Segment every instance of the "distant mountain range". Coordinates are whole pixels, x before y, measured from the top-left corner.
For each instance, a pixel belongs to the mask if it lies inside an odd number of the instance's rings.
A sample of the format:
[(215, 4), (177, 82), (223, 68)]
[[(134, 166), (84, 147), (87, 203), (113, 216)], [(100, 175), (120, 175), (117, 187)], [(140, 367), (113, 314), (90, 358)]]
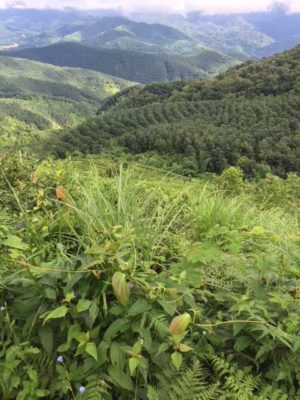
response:
[(97, 71), (132, 81), (144, 83), (163, 81), (171, 81), (189, 79), (195, 79), (201, 77), (205, 77), (227, 68), (237, 63), (235, 59), (214, 51), (204, 49), (194, 56), (186, 57), (166, 54), (133, 52), (128, 50), (106, 49), (99, 49), (94, 47), (86, 46), (78, 43), (66, 42), (55, 44), (50, 46), (0, 52), (0, 54), (13, 57), (24, 58), (47, 63), (55, 65), (88, 69)]
[(266, 12), (255, 12), (242, 14), (208, 15), (198, 12), (190, 12), (185, 17), (181, 15), (155, 14), (133, 14), (129, 16), (134, 20), (152, 23), (160, 23), (169, 26), (175, 27), (201, 43), (218, 51), (224, 52), (228, 54), (236, 54), (239, 59), (243, 55), (251, 58), (270, 55), (291, 48), (300, 43), (300, 13), (289, 13), (287, 9), (284, 5), (276, 4), (273, 8)]
[(198, 12), (190, 12), (186, 16), (165, 14), (132, 14), (126, 17), (113, 10), (92, 10), (86, 11), (70, 9), (62, 10), (46, 10), (12, 9), (0, 10), (0, 49), (14, 48), (18, 47), (23, 48), (41, 47), (60, 42), (76, 42), (89, 46), (100, 48), (128, 50), (146, 53), (164, 53), (176, 55), (196, 55), (205, 48), (242, 60), (249, 58), (265, 56), (291, 48), (300, 42), (300, 14), (291, 14), (282, 6), (278, 5), (267, 12), (257, 12), (242, 14), (208, 15)]

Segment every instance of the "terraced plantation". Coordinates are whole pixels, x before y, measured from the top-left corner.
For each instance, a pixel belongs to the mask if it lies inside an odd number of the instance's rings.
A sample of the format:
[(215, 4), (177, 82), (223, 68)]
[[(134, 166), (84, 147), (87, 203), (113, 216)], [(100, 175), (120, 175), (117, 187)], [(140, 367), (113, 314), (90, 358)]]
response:
[(83, 153), (100, 153), (111, 141), (136, 153), (151, 151), (157, 151), (162, 154), (179, 154), (190, 159), (188, 173), (193, 175), (203, 172), (221, 172), (230, 165), (236, 165), (242, 168), (247, 175), (255, 175), (258, 170), (270, 170), (284, 177), (287, 172), (298, 171), (300, 167), (300, 134), (299, 130), (300, 122), (299, 72), (300, 60), (298, 48), (279, 56), (232, 69), (212, 80), (183, 82), (166, 85), (152, 85), (140, 88), (133, 88), (105, 101), (99, 112), (99, 116), (86, 122), (77, 128), (62, 133), (51, 145), (56, 155), (64, 157), (68, 153), (79, 150)]

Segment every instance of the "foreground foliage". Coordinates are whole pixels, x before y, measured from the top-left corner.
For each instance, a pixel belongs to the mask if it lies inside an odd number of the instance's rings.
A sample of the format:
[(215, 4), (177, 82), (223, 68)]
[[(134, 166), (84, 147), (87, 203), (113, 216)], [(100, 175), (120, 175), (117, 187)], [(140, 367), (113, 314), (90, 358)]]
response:
[(187, 180), (147, 169), (138, 164), (120, 165), (115, 161), (100, 159), (89, 165), (87, 160), (44, 161), (40, 162), (23, 154), (12, 154), (1, 157), (0, 193), (1, 197), (0, 225), (0, 399), (138, 399), (145, 400), (170, 399), (279, 400), (299, 398), (300, 372), (298, 359), (300, 355), (299, 248), (300, 238), (297, 220), (300, 194), (300, 178), (293, 174), (285, 181), (271, 175), (256, 183), (244, 182), (240, 170), (232, 169), (208, 183), (201, 180)]

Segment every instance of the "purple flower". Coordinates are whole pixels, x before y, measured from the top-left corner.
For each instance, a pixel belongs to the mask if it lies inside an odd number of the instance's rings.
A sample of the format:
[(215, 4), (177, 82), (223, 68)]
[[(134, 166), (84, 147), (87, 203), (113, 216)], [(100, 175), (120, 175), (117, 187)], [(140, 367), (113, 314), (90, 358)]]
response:
[(79, 391), (81, 394), (85, 393), (86, 389), (86, 387), (82, 386), (80, 386)]
[(61, 356), (58, 356), (56, 360), (58, 363), (62, 363), (64, 361), (63, 356), (59, 355)]

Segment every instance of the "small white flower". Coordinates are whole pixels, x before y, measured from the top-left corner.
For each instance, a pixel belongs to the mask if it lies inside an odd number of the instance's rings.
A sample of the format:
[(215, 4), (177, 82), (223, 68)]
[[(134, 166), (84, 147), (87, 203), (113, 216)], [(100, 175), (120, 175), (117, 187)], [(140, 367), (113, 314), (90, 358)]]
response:
[(208, 333), (205, 331), (202, 332), (204, 336), (205, 335)]
[(0, 307), (0, 312), (2, 312), (6, 310), (7, 309), (3, 306)]
[(84, 386), (80, 386), (79, 391), (81, 394), (85, 393), (86, 389)]
[(61, 356), (58, 356), (56, 360), (58, 363), (62, 363), (64, 361), (63, 356), (59, 355)]

